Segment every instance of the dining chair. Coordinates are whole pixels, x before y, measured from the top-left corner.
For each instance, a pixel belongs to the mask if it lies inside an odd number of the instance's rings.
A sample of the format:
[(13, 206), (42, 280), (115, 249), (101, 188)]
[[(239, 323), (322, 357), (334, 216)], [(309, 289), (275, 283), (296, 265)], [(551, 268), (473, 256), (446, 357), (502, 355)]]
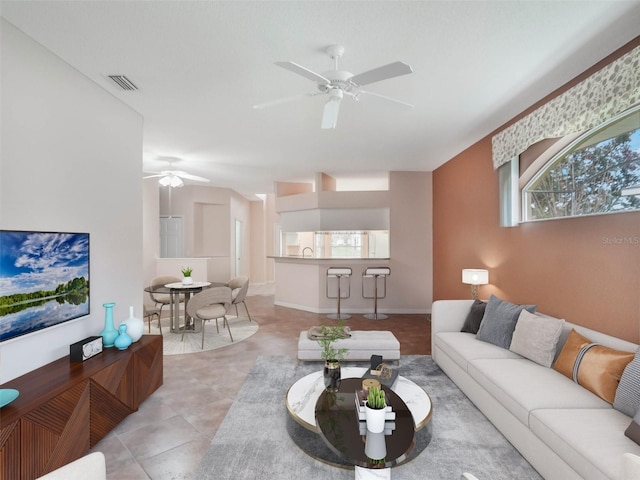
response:
[(249, 283), (249, 278), (245, 276), (239, 276), (231, 279), (226, 285), (232, 290), (232, 305), (235, 305), (236, 312), (236, 316), (239, 316), (238, 309), (238, 304), (242, 303), (246, 311), (250, 322), (252, 321), (245, 299), (248, 291)]
[[(206, 289), (196, 294), (187, 302), (186, 309), (188, 315), (195, 319), (199, 319), (202, 323), (201, 327), (202, 333), (202, 350), (204, 347), (205, 323), (209, 320), (215, 320), (218, 334), (219, 331), (218, 319), (223, 318), (223, 326), (227, 328), (232, 342), (234, 341), (226, 315), (231, 305), (232, 299), (231, 289), (225, 285), (220, 287), (214, 287)], [(184, 331), (181, 339), (184, 339)]]
[(161, 320), (161, 311), (155, 306), (151, 306), (143, 303), (143, 316), (148, 322), (148, 328), (149, 334), (151, 331), (150, 329), (152, 317), (157, 317), (159, 330), (162, 335)]
[[(157, 293), (149, 292), (150, 297), (155, 303), (156, 307), (160, 306), (160, 311), (159, 315), (162, 316), (162, 310), (165, 306), (170, 305), (171, 301), (171, 295), (167, 293)], [(173, 276), (159, 276), (152, 279), (150, 284), (152, 287), (163, 286), (167, 284), (172, 283), (181, 282), (180, 278)], [(184, 303), (184, 295), (179, 295), (178, 298), (180, 303)]]

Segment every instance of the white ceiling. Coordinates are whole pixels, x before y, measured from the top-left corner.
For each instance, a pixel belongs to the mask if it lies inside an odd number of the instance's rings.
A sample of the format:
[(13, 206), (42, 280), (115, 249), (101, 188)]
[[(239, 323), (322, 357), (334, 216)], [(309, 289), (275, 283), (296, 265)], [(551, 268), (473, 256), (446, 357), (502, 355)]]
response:
[[(313, 181), (314, 172), (325, 172), (337, 177), (364, 176), (392, 170), (433, 170), (640, 33), (640, 1), (479, 1), (104, 1), (0, 1), (2, 16), (144, 116), (144, 170), (155, 171), (167, 168), (157, 157), (172, 156), (183, 159), (173, 167), (211, 179), (211, 185), (231, 188), (245, 195), (272, 192), (274, 181)], [(293, 61), (321, 74), (334, 66), (324, 49), (337, 42), (347, 48), (339, 66), (355, 74), (398, 60), (410, 64), (415, 73), (369, 85), (367, 90), (415, 104), (410, 110), (371, 96), (357, 103), (344, 98), (336, 130), (320, 130), (323, 97), (312, 97), (262, 110), (253, 109), (252, 105), (315, 90), (311, 81), (274, 65), (275, 61)], [(135, 92), (123, 92), (106, 77), (111, 74), (124, 74), (140, 88)]]

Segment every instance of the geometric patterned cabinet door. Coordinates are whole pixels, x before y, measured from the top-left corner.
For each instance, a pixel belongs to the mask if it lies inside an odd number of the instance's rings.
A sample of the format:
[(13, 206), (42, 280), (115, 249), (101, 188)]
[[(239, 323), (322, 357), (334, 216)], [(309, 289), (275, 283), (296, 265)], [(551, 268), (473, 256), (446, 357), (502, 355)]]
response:
[(23, 452), (31, 450), (34, 454), (30, 455), (22, 455), (21, 469), (23, 478), (34, 478), (66, 464), (82, 455), (89, 448), (89, 380), (76, 385), (30, 412), (21, 419), (21, 443)]
[(90, 429), (90, 447), (94, 446), (128, 415), (138, 408), (134, 403), (134, 377), (132, 356), (106, 368), (91, 378), (90, 400), (91, 404)]
[(163, 345), (161, 341), (150, 345), (146, 348), (137, 352), (133, 359), (134, 361), (134, 372), (136, 388), (134, 392), (136, 409), (145, 400), (163, 384)]
[(163, 384), (162, 339), (161, 335), (144, 335), (141, 340), (124, 351), (107, 349), (101, 354), (82, 363), (70, 361), (65, 357), (9, 382), (1, 388), (17, 388), (21, 395), (11, 404), (3, 408), (0, 417), (0, 480), (30, 480), (49, 472), (82, 456), (105, 436), (128, 415), (137, 410), (139, 405)]
[[(19, 478), (18, 474), (20, 470), (20, 422), (16, 421), (5, 425), (0, 429), (0, 479), (8, 479)], [(15, 476), (11, 476), (15, 473)]]

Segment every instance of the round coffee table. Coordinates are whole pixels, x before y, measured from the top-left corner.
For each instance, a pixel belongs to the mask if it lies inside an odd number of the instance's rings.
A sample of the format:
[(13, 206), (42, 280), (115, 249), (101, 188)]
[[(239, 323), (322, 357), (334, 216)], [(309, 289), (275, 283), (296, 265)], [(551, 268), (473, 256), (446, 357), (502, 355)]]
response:
[[(416, 457), (429, 444), (431, 437), (430, 421), (432, 413), (432, 403), (427, 393), (415, 383), (399, 375), (392, 391), (397, 395), (408, 411), (402, 419), (398, 417), (397, 428), (402, 425), (403, 435), (407, 437), (407, 421), (413, 425), (413, 439), (398, 439), (398, 443), (409, 442), (399, 447), (402, 453), (394, 453), (400, 450), (391, 448), (393, 458), (386, 457), (384, 462), (374, 466), (366, 459), (358, 459), (336, 447), (320, 430), (316, 421), (316, 407), (325, 390), (322, 371), (318, 371), (301, 378), (290, 387), (286, 397), (286, 405), (289, 413), (287, 427), (289, 434), (296, 444), (307, 454), (319, 460), (341, 468), (356, 468), (356, 478), (365, 478), (369, 468), (376, 468), (376, 479), (384, 472), (390, 475), (390, 466), (405, 463)], [(338, 402), (344, 411), (346, 425), (353, 423), (353, 428), (347, 441), (360, 452), (364, 449), (366, 438), (366, 426), (363, 432), (358, 432), (358, 423), (355, 419), (355, 391), (361, 385), (360, 380), (368, 369), (361, 367), (341, 367), (342, 384), (338, 395), (342, 395)], [(388, 438), (386, 442), (389, 447), (396, 439)], [(352, 445), (357, 441), (361, 445)], [(322, 430), (327, 430), (324, 424)]]

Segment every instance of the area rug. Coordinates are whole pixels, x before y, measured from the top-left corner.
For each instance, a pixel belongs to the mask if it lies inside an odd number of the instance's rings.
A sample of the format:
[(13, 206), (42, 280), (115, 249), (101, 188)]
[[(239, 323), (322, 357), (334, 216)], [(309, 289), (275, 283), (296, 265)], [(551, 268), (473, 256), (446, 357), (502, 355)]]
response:
[[(311, 479), (354, 480), (354, 471), (330, 466), (307, 456), (291, 439), (286, 430), (287, 414), (285, 399), (287, 390), (297, 379), (319, 369), (319, 363), (298, 363), (292, 356), (263, 356), (258, 358), (219, 429), (201, 463), (195, 479), (227, 479), (242, 480), (273, 479), (284, 480)], [(400, 373), (424, 388), (429, 394), (433, 402), (432, 437), (430, 444), (413, 460), (403, 465), (392, 468), (391, 475), (393, 480), (458, 480), (463, 472), (469, 472), (484, 480), (538, 480), (542, 478), (428, 356), (402, 356), (399, 365)]]
[[(164, 355), (172, 355), (196, 353), (212, 350), (236, 344), (254, 335), (260, 327), (256, 321), (251, 321), (246, 317), (227, 316), (229, 324), (234, 341), (232, 342), (227, 329), (223, 327), (223, 320), (219, 320), (220, 331), (218, 334), (214, 320), (208, 321), (205, 327), (204, 349), (202, 346), (202, 332), (186, 333), (182, 340), (182, 333), (170, 333), (167, 319), (163, 318), (163, 351)], [(152, 321), (151, 330), (151, 334), (160, 334), (156, 321)]]

